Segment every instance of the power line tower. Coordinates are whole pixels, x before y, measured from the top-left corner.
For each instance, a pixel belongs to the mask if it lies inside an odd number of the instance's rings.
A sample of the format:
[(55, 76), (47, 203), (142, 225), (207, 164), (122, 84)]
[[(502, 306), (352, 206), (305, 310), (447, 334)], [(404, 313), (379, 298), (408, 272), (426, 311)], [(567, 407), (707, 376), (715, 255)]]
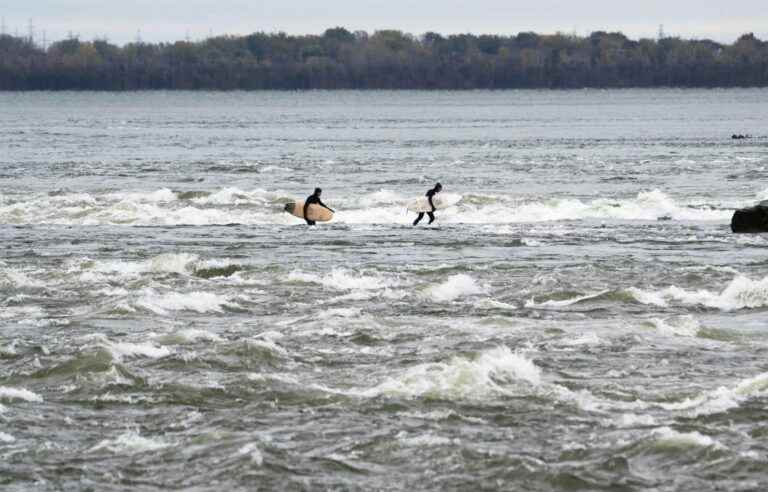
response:
[(664, 39), (666, 38), (666, 34), (664, 30), (664, 25), (662, 24), (659, 25), (658, 36), (658, 40)]
[(30, 18), (28, 22), (28, 41), (30, 45), (34, 45), (35, 39), (35, 28), (33, 18)]

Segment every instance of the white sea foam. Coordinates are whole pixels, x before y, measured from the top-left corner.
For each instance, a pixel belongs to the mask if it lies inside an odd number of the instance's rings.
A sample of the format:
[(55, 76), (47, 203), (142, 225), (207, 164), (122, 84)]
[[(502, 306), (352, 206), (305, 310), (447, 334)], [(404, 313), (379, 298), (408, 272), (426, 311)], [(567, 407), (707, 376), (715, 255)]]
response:
[(698, 321), (692, 316), (687, 315), (677, 317), (662, 319), (655, 318), (650, 320), (659, 332), (666, 335), (670, 335), (686, 337), (696, 337), (701, 327)]
[(292, 168), (281, 166), (268, 165), (263, 167), (258, 170), (259, 173), (281, 173), (285, 174), (294, 172)]
[(599, 198), (589, 202), (569, 198), (548, 200), (544, 202), (516, 203), (509, 198), (501, 202), (475, 208), (465, 207), (457, 221), (484, 223), (501, 222), (510, 223), (589, 219), (646, 220), (647, 221), (668, 217), (674, 220), (697, 221), (727, 221), (732, 213), (730, 210), (714, 210), (708, 207), (691, 207), (679, 204), (669, 196), (659, 190), (638, 193), (635, 198), (623, 199), (615, 199)]
[(397, 434), (397, 438), (401, 445), (405, 447), (425, 448), (426, 447), (449, 445), (458, 443), (458, 440), (453, 439), (428, 433), (416, 435), (409, 435), (407, 432), (403, 431)]
[[(229, 193), (232, 197), (238, 193), (232, 192), (214, 193), (215, 198), (201, 204), (178, 200), (177, 195), (166, 188), (152, 192), (112, 193), (92, 195), (86, 194), (74, 194), (53, 196), (43, 195), (34, 195), (7, 205), (0, 206), (0, 223), (33, 224), (92, 225), (207, 225), (237, 223), (255, 223), (278, 222), (283, 218), (275, 213), (264, 209), (263, 205), (254, 210), (246, 210), (217, 207), (215, 202), (225, 202), (223, 196)], [(269, 216), (280, 217), (277, 221), (269, 220)]]
[(657, 444), (661, 447), (666, 448), (675, 448), (710, 447), (723, 448), (724, 446), (714, 439), (695, 431), (686, 433), (679, 432), (665, 426), (654, 430), (653, 435)]
[(35, 319), (44, 317), (45, 315), (41, 307), (36, 306), (10, 306), (8, 307), (4, 307), (0, 312), (0, 319)]
[[(82, 258), (69, 262), (66, 272), (78, 275), (78, 279), (82, 282), (91, 283), (102, 283), (112, 279), (116, 276), (132, 279), (148, 273), (155, 274), (172, 273), (182, 275), (193, 275), (201, 269), (212, 268), (220, 268), (239, 264), (227, 258), (219, 259), (200, 259), (196, 254), (183, 253), (164, 253), (145, 260), (136, 261), (124, 260), (92, 260), (88, 258)], [(127, 291), (120, 288), (106, 288), (101, 290), (107, 296), (117, 296), (126, 295)]]
[(120, 435), (114, 439), (106, 439), (93, 446), (90, 451), (107, 450), (116, 454), (133, 454), (150, 451), (154, 451), (168, 447), (170, 444), (158, 438), (151, 438), (143, 437), (133, 430)]
[(46, 287), (46, 283), (40, 280), (30, 277), (29, 273), (15, 269), (9, 268), (3, 268), (0, 272), (0, 285), (7, 284), (13, 287), (20, 288), (42, 288)]
[(138, 299), (134, 302), (135, 306), (145, 309), (160, 315), (166, 315), (170, 312), (181, 311), (192, 311), (200, 313), (218, 313), (222, 312), (224, 307), (236, 305), (230, 299), (224, 296), (208, 292), (196, 291), (186, 293), (174, 292), (161, 293), (151, 288), (141, 289)]
[(629, 427), (650, 426), (656, 425), (656, 419), (652, 415), (644, 414), (627, 413), (623, 413), (616, 423), (620, 427), (625, 428)]
[(249, 443), (244, 445), (238, 450), (238, 454), (248, 456), (252, 462), (254, 462), (257, 466), (261, 466), (263, 463), (263, 456), (256, 443)]
[[(132, 202), (151, 203), (163, 203), (172, 202), (177, 200), (177, 196), (173, 191), (168, 188), (162, 188), (155, 191), (147, 192), (110, 193), (104, 195), (104, 198), (111, 200)], [(96, 196), (91, 203), (95, 203), (98, 198)]]
[(506, 385), (513, 384), (539, 385), (541, 381), (541, 374), (539, 368), (523, 355), (512, 351), (507, 347), (500, 347), (482, 352), (476, 359), (456, 357), (447, 362), (420, 364), (409, 369), (400, 375), (386, 380), (374, 388), (364, 391), (363, 395), (371, 397), (380, 395), (410, 397), (429, 397), (451, 399), (470, 399), (481, 398), (493, 393), (508, 394), (512, 391)]
[(139, 394), (115, 394), (108, 392), (104, 394), (92, 397), (90, 401), (95, 401), (115, 403), (123, 403), (131, 405), (134, 405), (138, 403), (151, 403), (155, 401), (155, 399)]
[(149, 343), (112, 342), (105, 344), (115, 359), (121, 359), (125, 357), (143, 357), (157, 359), (169, 356), (173, 352), (167, 347), (159, 346)]
[[(172, 351), (167, 347), (148, 342), (137, 343), (129, 342), (114, 342), (101, 333), (86, 335), (83, 339), (89, 342), (84, 348), (94, 347), (106, 349), (111, 355), (113, 359), (120, 360), (126, 357), (131, 357), (162, 358), (171, 355)], [(114, 376), (121, 379), (121, 377), (113, 365), (111, 370), (115, 371)], [(119, 384), (131, 383), (125, 380), (121, 380)]]
[(9, 434), (2, 432), (0, 432), (0, 442), (8, 444), (16, 441), (15, 437)]
[(670, 302), (678, 302), (684, 305), (700, 305), (727, 311), (768, 306), (768, 277), (756, 281), (740, 275), (733, 279), (723, 291), (719, 293), (706, 290), (690, 291), (675, 286), (671, 286), (661, 290), (653, 291), (631, 288), (627, 290), (638, 302), (666, 307)]
[(533, 299), (526, 301), (525, 306), (527, 308), (537, 308), (541, 309), (552, 308), (560, 308), (569, 306), (587, 300), (596, 298), (608, 292), (607, 290), (600, 292), (563, 300), (551, 300), (540, 303), (536, 303)]
[(361, 316), (361, 308), (333, 308), (321, 312), (316, 316), (320, 319), (341, 318), (353, 318)]
[(316, 283), (332, 289), (341, 290), (373, 290), (382, 289), (396, 284), (395, 280), (376, 274), (356, 274), (344, 269), (333, 269), (330, 273), (322, 275), (297, 271), (290, 272), (287, 279), (292, 282)]
[(630, 402), (601, 399), (585, 389), (575, 391), (558, 384), (545, 381), (540, 369), (527, 357), (504, 346), (482, 352), (475, 358), (454, 357), (450, 361), (417, 365), (383, 381), (374, 387), (360, 391), (342, 392), (368, 397), (387, 396), (413, 398), (434, 398), (454, 400), (467, 399), (483, 399), (495, 395), (534, 395), (574, 405), (588, 412), (608, 413), (618, 410), (626, 412), (647, 408), (649, 404), (639, 401)]
[(263, 207), (278, 199), (282, 196), (282, 192), (270, 192), (262, 189), (258, 189), (250, 191), (243, 190), (235, 187), (228, 187), (203, 196), (192, 198), (192, 202), (199, 205), (253, 205)]
[(276, 343), (270, 338), (267, 338), (263, 340), (254, 339), (250, 340), (246, 340), (245, 343), (253, 347), (262, 348), (281, 356), (288, 356), (288, 351)]
[(722, 413), (737, 407), (743, 402), (751, 398), (768, 396), (768, 372), (741, 381), (732, 387), (720, 387), (693, 397), (687, 398), (681, 401), (657, 403), (653, 405), (669, 411), (682, 412), (692, 417)]
[(8, 401), (13, 400), (23, 400), (31, 402), (43, 402), (43, 397), (29, 390), (22, 388), (17, 388), (0, 386), (0, 400), (4, 400)]
[(220, 342), (224, 340), (222, 337), (214, 333), (205, 330), (189, 328), (176, 332), (156, 336), (155, 338), (158, 342), (171, 344), (174, 343), (182, 344), (187, 343), (193, 343), (200, 341)]
[(440, 302), (449, 302), (461, 297), (484, 293), (485, 289), (480, 286), (471, 276), (464, 274), (457, 274), (450, 277), (442, 283), (430, 287), (426, 289), (426, 294), (435, 301)]
[(4, 355), (13, 356), (17, 355), (16, 347), (17, 343), (18, 340), (14, 339), (8, 345), (4, 347), (0, 345), (0, 355)]
[(475, 304), (478, 307), (488, 309), (498, 309), (511, 311), (519, 309), (515, 305), (487, 298), (479, 301)]
[(602, 343), (602, 339), (594, 332), (588, 332), (575, 337), (568, 337), (558, 341), (559, 345), (567, 346), (571, 346), (598, 345)]
[[(29, 224), (101, 225), (205, 225), (237, 223), (242, 224), (300, 224), (301, 220), (283, 212), (278, 205), (284, 193), (277, 191), (255, 190), (247, 191), (236, 188), (224, 188), (187, 200), (179, 200), (178, 195), (167, 188), (153, 191), (141, 192), (94, 194), (81, 193), (52, 196), (42, 194), (22, 197), (15, 201), (0, 203), (0, 223)], [(707, 221), (728, 221), (732, 208), (703, 205), (699, 201), (679, 202), (659, 190), (653, 190), (628, 198), (597, 198), (591, 201), (565, 198), (534, 202), (520, 202), (516, 197), (492, 195), (471, 197), (458, 205), (438, 212), (439, 221), (443, 223), (469, 223), (490, 224), (590, 219), (655, 220), (662, 217), (674, 220)], [(354, 224), (408, 224), (414, 217), (404, 210), (409, 198), (390, 190), (380, 190), (360, 197), (335, 196), (328, 204), (339, 209), (333, 221)]]

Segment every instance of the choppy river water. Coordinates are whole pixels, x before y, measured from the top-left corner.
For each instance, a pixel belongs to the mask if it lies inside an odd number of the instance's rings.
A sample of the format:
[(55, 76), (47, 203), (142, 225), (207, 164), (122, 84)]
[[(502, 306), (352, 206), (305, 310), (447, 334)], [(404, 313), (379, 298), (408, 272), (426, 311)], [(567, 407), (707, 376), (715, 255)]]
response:
[[(768, 237), (730, 233), (732, 209), (768, 198), (768, 90), (629, 90), (616, 91), (0, 94), (0, 485), (4, 490), (315, 489), (352, 490), (448, 489), (565, 490), (756, 490), (768, 487)], [(414, 228), (404, 205), (437, 182), (465, 199), (439, 214), (436, 224)], [(325, 202), (339, 211), (333, 222), (310, 228), (282, 211), (284, 202), (307, 195), (321, 185)], [(732, 133), (752, 133), (753, 139), (731, 141)]]

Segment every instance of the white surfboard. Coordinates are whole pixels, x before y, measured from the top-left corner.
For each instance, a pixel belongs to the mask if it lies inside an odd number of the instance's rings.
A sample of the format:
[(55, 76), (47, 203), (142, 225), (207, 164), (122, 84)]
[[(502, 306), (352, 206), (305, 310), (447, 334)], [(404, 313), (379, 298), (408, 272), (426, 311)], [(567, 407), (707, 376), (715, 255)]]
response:
[[(457, 194), (443, 193), (439, 193), (434, 196), (432, 200), (437, 210), (447, 208), (456, 204), (462, 199), (462, 196)], [(418, 213), (431, 211), (432, 209), (426, 196), (414, 200), (408, 203), (407, 208), (410, 211)]]

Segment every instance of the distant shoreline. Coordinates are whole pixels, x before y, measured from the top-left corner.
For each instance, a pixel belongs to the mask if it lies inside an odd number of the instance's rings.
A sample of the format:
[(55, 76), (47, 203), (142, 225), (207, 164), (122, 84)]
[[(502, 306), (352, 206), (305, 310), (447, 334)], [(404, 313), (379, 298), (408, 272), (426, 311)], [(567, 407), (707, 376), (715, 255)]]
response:
[(283, 33), (212, 37), (200, 42), (147, 43), (139, 42), (118, 46), (104, 40), (84, 41), (74, 37), (42, 47), (25, 38), (0, 34), (0, 91), (108, 91), (167, 90), (228, 91), (287, 90), (459, 90), (669, 88), (768, 88), (768, 43), (746, 33), (730, 46), (709, 40), (688, 40), (672, 37), (632, 40), (620, 33), (596, 32), (586, 37), (560, 34), (547, 35), (525, 32), (513, 36), (424, 34), (418, 37), (394, 30), (367, 32), (333, 28), (320, 35), (290, 36)]

